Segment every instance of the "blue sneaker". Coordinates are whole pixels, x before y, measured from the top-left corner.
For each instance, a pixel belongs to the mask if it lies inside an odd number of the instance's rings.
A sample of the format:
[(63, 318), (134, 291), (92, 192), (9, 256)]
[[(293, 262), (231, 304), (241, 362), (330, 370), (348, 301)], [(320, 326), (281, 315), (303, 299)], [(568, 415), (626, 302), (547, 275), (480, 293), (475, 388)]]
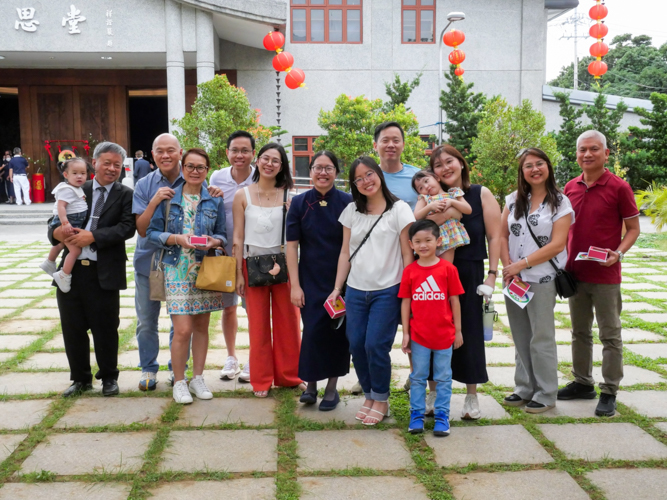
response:
[(425, 414), (417, 411), (411, 411), (410, 421), (409, 425), (408, 432), (412, 434), (416, 434), (423, 433), (424, 429), (424, 422)]
[(450, 429), (449, 416), (443, 411), (435, 413), (434, 436), (442, 437), (443, 436), (448, 436), (450, 433)]
[(156, 377), (156, 373), (148, 372), (142, 372), (141, 379), (139, 383), (139, 389), (142, 391), (152, 391), (156, 389), (157, 382)]

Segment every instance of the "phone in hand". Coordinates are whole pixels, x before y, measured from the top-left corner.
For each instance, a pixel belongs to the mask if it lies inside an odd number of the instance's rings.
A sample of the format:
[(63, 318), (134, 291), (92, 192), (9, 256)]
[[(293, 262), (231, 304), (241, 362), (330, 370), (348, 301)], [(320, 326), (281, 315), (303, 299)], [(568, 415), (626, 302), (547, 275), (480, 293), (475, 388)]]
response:
[(208, 242), (207, 238), (203, 236), (190, 236), (189, 240), (191, 245), (194, 246), (206, 246)]

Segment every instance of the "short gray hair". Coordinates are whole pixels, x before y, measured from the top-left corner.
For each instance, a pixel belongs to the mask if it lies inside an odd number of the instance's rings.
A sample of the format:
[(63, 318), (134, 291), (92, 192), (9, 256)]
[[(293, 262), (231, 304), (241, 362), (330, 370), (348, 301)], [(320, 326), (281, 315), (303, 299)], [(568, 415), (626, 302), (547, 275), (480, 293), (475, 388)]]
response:
[(581, 140), (592, 138), (599, 140), (605, 150), (607, 149), (607, 140), (605, 135), (600, 132), (596, 130), (589, 130), (582, 133), (577, 139), (576, 145), (577, 149)]
[(122, 162), (124, 162), (127, 156), (125, 149), (119, 145), (115, 143), (111, 142), (101, 142), (95, 147), (93, 155), (93, 159), (97, 160), (102, 154), (107, 153), (111, 153), (120, 155), (122, 159)]

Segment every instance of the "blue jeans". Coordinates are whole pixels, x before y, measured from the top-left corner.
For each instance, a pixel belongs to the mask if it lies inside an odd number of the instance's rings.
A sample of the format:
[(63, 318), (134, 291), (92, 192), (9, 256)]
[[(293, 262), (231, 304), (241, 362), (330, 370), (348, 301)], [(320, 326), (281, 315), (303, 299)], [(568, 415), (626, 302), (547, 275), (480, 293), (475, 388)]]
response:
[(348, 286), (345, 298), (346, 304), (346, 333), (350, 346), (354, 367), (361, 386), (367, 398), (382, 402), (387, 401), (390, 393), (391, 365), (390, 353), (395, 337), (400, 319), (401, 299), (397, 296), (400, 284), (389, 288), (375, 291), (361, 291)]
[(434, 350), (424, 347), (411, 339), (412, 363), (413, 369), (410, 375), (410, 404), (411, 410), (425, 414), (426, 383), (430, 368), (431, 353), (433, 353), (433, 371), (436, 388), (435, 413), (442, 412), (449, 416), (452, 391), (452, 375), (451, 362), (453, 347), (441, 350)]

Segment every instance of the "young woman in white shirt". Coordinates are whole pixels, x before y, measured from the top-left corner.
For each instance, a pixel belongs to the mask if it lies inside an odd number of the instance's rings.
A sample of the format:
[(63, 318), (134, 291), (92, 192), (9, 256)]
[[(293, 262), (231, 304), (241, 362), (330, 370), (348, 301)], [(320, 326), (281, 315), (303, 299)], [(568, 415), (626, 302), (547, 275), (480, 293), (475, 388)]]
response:
[(371, 157), (360, 157), (351, 164), (349, 176), (353, 201), (345, 209), (338, 220), (343, 226), (343, 242), (339, 259), (335, 287), (329, 298), (335, 300), (340, 295), (347, 279), (347, 289), (345, 294), (347, 325), (346, 330), (355, 369), (366, 399), (355, 418), (370, 426), (378, 423), (389, 414), (388, 402), (391, 373), (390, 353), (400, 319), (400, 300), (398, 295), (403, 269), (413, 261), (413, 254), (409, 245), (408, 230), (415, 219), (409, 205), (392, 194), (387, 187), (382, 170)]
[[(517, 354), (515, 376), (515, 390), (513, 394), (505, 398), (505, 404), (513, 406), (526, 406), (525, 411), (529, 413), (541, 413), (554, 407), (558, 388), (554, 312), (556, 302), (555, 271), (549, 260), (560, 269), (564, 268), (567, 260), (566, 245), (570, 226), (574, 221), (574, 212), (569, 200), (557, 187), (552, 165), (547, 155), (539, 149), (531, 148), (523, 153), (519, 160), (517, 190), (508, 196), (502, 215), (501, 236), (501, 258), (503, 265), (503, 279), (506, 286), (517, 276), (530, 285), (531, 299), (523, 309), (509, 298), (505, 298), (508, 317)], [(534, 240), (533, 233), (541, 245)]]

